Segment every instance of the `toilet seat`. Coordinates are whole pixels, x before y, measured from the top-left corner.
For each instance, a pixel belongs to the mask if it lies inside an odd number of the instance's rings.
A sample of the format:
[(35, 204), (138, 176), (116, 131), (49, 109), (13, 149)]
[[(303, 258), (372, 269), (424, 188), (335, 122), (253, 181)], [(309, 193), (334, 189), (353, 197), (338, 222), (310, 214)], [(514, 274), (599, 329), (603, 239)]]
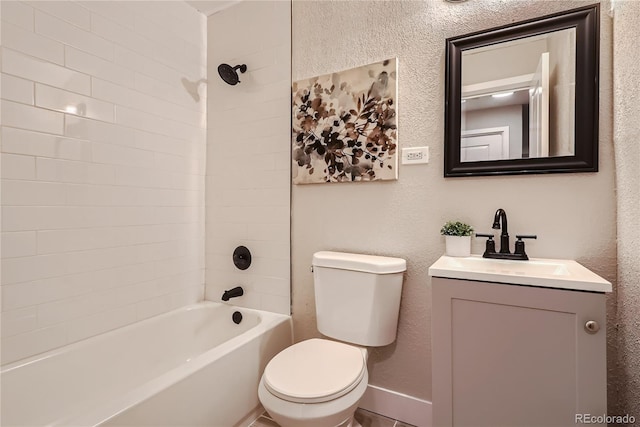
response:
[(326, 402), (340, 397), (350, 392), (362, 381), (366, 371), (366, 364), (362, 350), (354, 346), (338, 342), (321, 339), (310, 339), (288, 347), (273, 358), (266, 367), (263, 376), (265, 388), (274, 395), (284, 400), (299, 403), (315, 403)]

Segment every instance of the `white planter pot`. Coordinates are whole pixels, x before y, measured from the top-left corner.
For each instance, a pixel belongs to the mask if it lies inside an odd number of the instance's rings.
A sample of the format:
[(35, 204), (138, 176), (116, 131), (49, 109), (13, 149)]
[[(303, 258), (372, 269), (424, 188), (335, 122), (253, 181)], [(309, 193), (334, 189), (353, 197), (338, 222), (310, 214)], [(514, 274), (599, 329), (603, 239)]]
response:
[(445, 236), (446, 240), (446, 255), (454, 257), (466, 257), (470, 256), (471, 250), (471, 236)]

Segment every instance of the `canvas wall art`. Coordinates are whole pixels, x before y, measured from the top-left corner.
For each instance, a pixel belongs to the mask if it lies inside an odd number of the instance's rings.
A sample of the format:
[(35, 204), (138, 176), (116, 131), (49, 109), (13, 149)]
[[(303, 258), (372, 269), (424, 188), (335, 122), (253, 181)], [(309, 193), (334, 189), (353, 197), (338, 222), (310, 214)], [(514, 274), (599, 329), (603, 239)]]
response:
[(397, 91), (397, 59), (394, 58), (365, 66), (299, 81), (293, 84), (292, 157), (292, 178), (294, 184), (302, 184), (386, 180), (394, 180), (398, 178)]

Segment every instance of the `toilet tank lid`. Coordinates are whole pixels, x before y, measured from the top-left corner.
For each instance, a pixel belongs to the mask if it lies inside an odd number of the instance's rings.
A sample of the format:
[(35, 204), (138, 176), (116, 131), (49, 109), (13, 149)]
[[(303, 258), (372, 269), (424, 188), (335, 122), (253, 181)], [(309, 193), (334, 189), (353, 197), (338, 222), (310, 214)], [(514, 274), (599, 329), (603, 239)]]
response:
[(406, 261), (400, 258), (372, 255), (357, 254), (327, 251), (320, 251), (313, 255), (312, 265), (318, 267), (323, 267), (357, 271), (379, 274), (386, 274), (397, 273), (406, 271)]

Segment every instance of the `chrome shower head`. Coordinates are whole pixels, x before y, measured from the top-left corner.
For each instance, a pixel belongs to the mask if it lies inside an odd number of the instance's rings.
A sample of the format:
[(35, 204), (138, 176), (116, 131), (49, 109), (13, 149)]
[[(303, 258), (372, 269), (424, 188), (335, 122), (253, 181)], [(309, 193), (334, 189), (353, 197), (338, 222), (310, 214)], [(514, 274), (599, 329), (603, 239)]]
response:
[(218, 72), (220, 76), (227, 84), (231, 85), (235, 85), (240, 82), (239, 77), (236, 70), (238, 70), (242, 73), (246, 72), (247, 66), (244, 64), (233, 67), (227, 64), (220, 64), (218, 67)]

